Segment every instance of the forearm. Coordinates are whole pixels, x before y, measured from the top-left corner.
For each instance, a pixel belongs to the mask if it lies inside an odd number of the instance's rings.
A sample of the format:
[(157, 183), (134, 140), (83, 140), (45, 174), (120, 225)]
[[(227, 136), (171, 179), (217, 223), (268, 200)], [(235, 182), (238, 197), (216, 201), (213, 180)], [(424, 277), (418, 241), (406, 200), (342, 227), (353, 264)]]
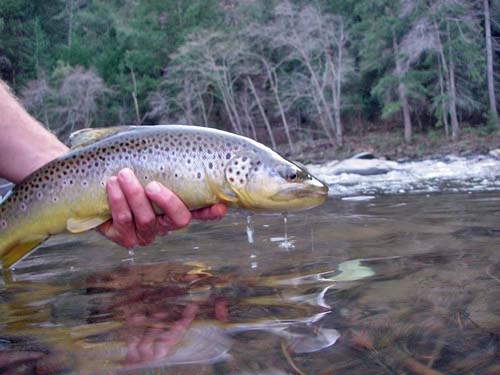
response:
[(68, 148), (31, 116), (25, 110), (11, 93), (9, 89), (0, 81), (0, 177), (3, 177), (15, 183), (19, 182), (25, 177), (43, 165), (64, 153), (67, 152)]

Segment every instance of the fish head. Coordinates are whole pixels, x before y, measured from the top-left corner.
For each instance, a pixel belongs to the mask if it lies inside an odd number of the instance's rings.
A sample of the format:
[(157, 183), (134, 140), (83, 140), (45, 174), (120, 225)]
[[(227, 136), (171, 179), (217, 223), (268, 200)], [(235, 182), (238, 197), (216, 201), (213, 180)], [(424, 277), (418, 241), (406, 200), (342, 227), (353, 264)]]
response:
[(226, 168), (226, 179), (237, 198), (239, 206), (257, 211), (261, 210), (270, 211), (287, 212), (304, 210), (317, 206), (326, 200), (328, 193), (328, 186), (313, 176), (304, 168), (274, 153), (265, 157), (260, 156), (242, 156), (233, 159)]

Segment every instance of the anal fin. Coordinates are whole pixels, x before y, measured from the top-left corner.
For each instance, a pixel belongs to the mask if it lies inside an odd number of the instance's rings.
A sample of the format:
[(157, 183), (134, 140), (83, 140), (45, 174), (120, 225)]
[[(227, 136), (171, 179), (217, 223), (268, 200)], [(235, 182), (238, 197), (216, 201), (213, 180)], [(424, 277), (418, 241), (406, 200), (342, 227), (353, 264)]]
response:
[(8, 269), (35, 250), (37, 246), (41, 244), (48, 237), (47, 236), (33, 239), (27, 241), (18, 243), (8, 250), (5, 254), (1, 256), (2, 265), (4, 269)]
[(104, 215), (96, 216), (93, 217), (75, 218), (69, 218), (66, 224), (67, 230), (72, 233), (80, 233), (94, 228), (109, 220), (112, 217), (108, 214)]

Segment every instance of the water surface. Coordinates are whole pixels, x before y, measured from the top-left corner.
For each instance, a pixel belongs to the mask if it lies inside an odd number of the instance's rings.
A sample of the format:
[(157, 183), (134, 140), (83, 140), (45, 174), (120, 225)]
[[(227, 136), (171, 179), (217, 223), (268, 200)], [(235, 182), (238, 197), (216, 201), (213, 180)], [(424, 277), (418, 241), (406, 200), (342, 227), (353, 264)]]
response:
[(130, 254), (94, 233), (56, 236), (19, 265), (14, 272), (4, 273), (0, 293), (0, 370), (17, 374), (116, 373), (139, 374), (443, 374), (499, 374), (500, 294), (500, 193), (476, 193), (392, 195), (347, 199), (333, 198), (314, 210), (287, 216), (286, 229), (282, 215), (255, 215), (250, 219), (235, 210), (218, 223), (195, 224)]

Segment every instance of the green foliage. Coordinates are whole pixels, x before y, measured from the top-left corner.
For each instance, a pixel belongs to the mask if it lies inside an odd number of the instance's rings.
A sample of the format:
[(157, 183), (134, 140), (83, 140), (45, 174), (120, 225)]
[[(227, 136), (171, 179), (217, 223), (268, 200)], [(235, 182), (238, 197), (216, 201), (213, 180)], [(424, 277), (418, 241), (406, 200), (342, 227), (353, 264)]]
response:
[[(261, 115), (247, 85), (249, 76), (254, 83), (272, 123), (282, 124), (266, 69), (250, 52), (258, 53), (274, 67), (286, 117), (295, 124), (297, 135), (305, 125), (315, 134), (322, 133), (320, 125), (327, 111), (317, 109), (314, 95), (303, 84), (308, 76), (300, 57), (290, 59), (291, 49), (253, 40), (241, 30), (268, 29), (279, 22), (274, 9), (286, 0), (221, 1), (212, 0), (0, 0), (0, 77), (10, 83), (18, 91), (31, 92), (34, 113), (52, 125), (61, 120), (60, 112), (48, 113), (65, 104), (59, 95), (64, 81), (77, 76), (86, 77), (105, 95), (96, 95), (86, 119), (74, 126), (113, 124), (120, 122), (138, 122), (134, 98), (136, 99), (141, 122), (172, 121), (187, 119), (205, 121), (229, 129), (235, 122), (244, 129), (253, 120), (262, 129)], [(411, 117), (431, 119), (425, 130), (441, 129), (452, 99), (433, 28), (435, 24), (447, 64), (453, 59), (457, 83), (456, 104), (459, 117), (490, 132), (498, 130), (498, 119), (486, 118), (488, 99), (485, 82), (484, 28), (479, 6), (474, 8), (474, 2), (463, 0), (444, 0), (437, 2), (425, 0), (319, 0), (314, 2), (297, 0), (290, 2), (299, 10), (314, 4), (324, 16), (342, 16), (330, 20), (342, 20), (345, 33), (345, 56), (349, 56), (349, 73), (342, 81), (341, 114), (347, 124), (353, 119), (360, 123), (388, 121), (402, 109), (399, 89), (402, 84), (409, 103)], [(196, 36), (221, 35), (219, 44), (211, 46), (215, 63), (196, 57), (196, 75), (188, 62), (177, 59)], [(326, 71), (325, 55), (312, 53), (311, 68), (319, 72)], [(332, 106), (333, 78), (326, 78), (322, 89), (328, 106)], [(492, 3), (493, 32), (498, 37), (498, 0)], [(282, 31), (289, 38), (295, 31), (299, 40), (308, 32), (293, 25)], [(211, 80), (202, 74), (204, 66), (213, 73)], [(237, 60), (232, 61), (227, 48), (236, 50)], [(243, 51), (243, 45), (252, 44), (253, 51)], [(41, 101), (35, 99), (34, 92), (44, 96)], [(227, 109), (228, 102), (232, 107), (230, 116)], [(279, 41), (275, 34), (270, 40)]]

